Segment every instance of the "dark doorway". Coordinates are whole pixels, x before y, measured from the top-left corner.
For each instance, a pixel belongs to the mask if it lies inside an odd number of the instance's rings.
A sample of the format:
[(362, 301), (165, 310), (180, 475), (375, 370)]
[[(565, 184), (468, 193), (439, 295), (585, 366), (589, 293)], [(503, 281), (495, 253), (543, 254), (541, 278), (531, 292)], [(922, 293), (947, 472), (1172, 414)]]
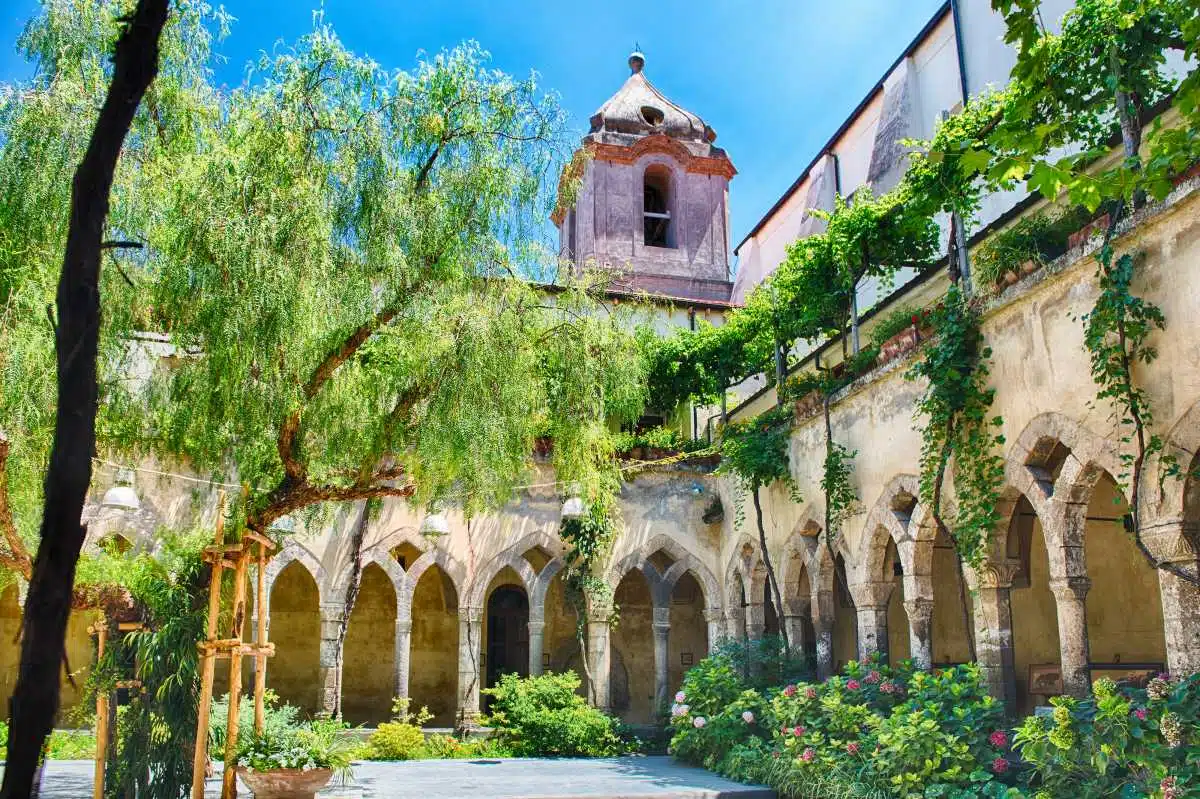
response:
[[(503, 674), (514, 673), (523, 676), (528, 676), (529, 654), (528, 625), (529, 617), (528, 601), (525, 592), (518, 587), (504, 586), (493, 591), (487, 604), (487, 644), (486, 687), (493, 687)], [(484, 701), (485, 711), (489, 706), (491, 701)]]

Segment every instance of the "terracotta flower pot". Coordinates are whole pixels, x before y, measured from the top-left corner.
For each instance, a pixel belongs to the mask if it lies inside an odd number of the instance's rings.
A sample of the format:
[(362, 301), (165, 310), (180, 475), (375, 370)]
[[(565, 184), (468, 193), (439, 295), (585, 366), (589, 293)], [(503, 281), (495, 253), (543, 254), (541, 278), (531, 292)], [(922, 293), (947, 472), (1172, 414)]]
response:
[(1110, 216), (1106, 213), (1088, 224), (1075, 233), (1070, 235), (1068, 240), (1069, 248), (1074, 249), (1081, 246), (1089, 241), (1093, 236), (1106, 230), (1109, 224)]
[(312, 769), (307, 771), (299, 769), (278, 769), (267, 771), (255, 771), (244, 768), (238, 768), (239, 775), (253, 793), (255, 799), (315, 799), (316, 793), (327, 785), (333, 776), (332, 769)]
[(1009, 270), (1004, 273), (1004, 283), (1010, 286), (1014, 284), (1018, 281), (1018, 276), (1016, 272), (1012, 270)]
[(919, 329), (914, 325), (906, 328), (892, 337), (882, 344), (877, 361), (881, 365), (915, 348), (921, 339)]
[(1025, 275), (1029, 275), (1036, 271), (1039, 265), (1037, 261), (1033, 259), (1029, 259), (1021, 263), (1020, 270)]

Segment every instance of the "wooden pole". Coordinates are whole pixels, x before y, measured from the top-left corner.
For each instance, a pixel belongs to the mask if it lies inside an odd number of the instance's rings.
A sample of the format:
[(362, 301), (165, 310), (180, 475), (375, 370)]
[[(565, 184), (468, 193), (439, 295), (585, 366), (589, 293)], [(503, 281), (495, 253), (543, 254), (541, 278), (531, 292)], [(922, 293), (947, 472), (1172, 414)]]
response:
[[(103, 799), (109, 730), (109, 703), (110, 699), (108, 691), (97, 691), (95, 732), (96, 736), (96, 747), (93, 794), (94, 799)], [(105, 656), (108, 631), (108, 621), (105, 614), (101, 613), (96, 623), (97, 639), (97, 663)]]
[(243, 542), (243, 547), (237, 554), (233, 606), (233, 621), (230, 638), (234, 642), (230, 650), (229, 702), (222, 791), (222, 799), (233, 799), (237, 796), (236, 775), (238, 721), (242, 680), (242, 651), (241, 644), (245, 628), (247, 574), (250, 557), (247, 542)]
[(257, 647), (255, 658), (254, 715), (255, 733), (261, 735), (265, 725), (265, 690), (267, 657), (265, 648), (267, 641), (267, 612), (265, 582), (266, 545), (258, 541), (257, 556), (256, 593), (255, 605), (257, 616), (256, 643)]
[[(195, 743), (191, 799), (204, 799), (205, 780), (208, 766), (208, 737), (215, 667), (216, 652), (205, 646), (201, 652), (201, 686)], [(212, 558), (207, 626), (207, 644), (216, 638), (220, 604), (222, 577), (222, 558)], [(224, 517), (225, 493), (222, 489), (218, 495), (216, 528), (214, 538), (214, 545), (219, 548), (224, 546)]]

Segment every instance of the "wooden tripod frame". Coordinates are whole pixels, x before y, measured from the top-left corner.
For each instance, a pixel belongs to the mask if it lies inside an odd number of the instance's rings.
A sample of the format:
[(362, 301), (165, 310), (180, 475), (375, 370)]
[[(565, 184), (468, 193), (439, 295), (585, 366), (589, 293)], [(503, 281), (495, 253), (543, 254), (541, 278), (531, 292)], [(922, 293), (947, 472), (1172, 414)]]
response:
[[(274, 645), (267, 641), (265, 566), (276, 546), (268, 537), (243, 529), (239, 543), (224, 543), (224, 496), (222, 492), (219, 503), (214, 543), (204, 549), (203, 558), (212, 565), (206, 640), (198, 645), (201, 659), (201, 688), (197, 726), (191, 798), (203, 799), (208, 761), (208, 734), (216, 660), (229, 657), (229, 710), (225, 745), (222, 799), (233, 799), (237, 794), (236, 781), (238, 718), (242, 686), (242, 657), (249, 654), (255, 658), (254, 725), (256, 733), (262, 733), (265, 713), (264, 706), (266, 659), (274, 654)], [(248, 568), (252, 559), (256, 565), (256, 598), (257, 626), (255, 643), (243, 643), (245, 623)], [(233, 616), (228, 638), (218, 638), (218, 627), (224, 571), (232, 571), (234, 580)]]

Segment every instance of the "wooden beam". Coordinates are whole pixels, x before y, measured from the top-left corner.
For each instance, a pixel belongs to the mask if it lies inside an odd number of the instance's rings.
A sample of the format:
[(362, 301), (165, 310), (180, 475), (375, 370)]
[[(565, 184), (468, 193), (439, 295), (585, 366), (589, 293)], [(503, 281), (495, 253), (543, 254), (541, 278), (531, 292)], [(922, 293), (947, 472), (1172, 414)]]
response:
[[(208, 737), (213, 685), (216, 662), (210, 651), (201, 648), (201, 683), (194, 753), (191, 799), (204, 799), (205, 780), (208, 764)], [(207, 637), (210, 641), (216, 637), (220, 606), (223, 561), (219, 559), (212, 564), (207, 624)], [(224, 541), (224, 517), (225, 493), (222, 489), (218, 495), (216, 527), (214, 537), (214, 546), (221, 547)]]

